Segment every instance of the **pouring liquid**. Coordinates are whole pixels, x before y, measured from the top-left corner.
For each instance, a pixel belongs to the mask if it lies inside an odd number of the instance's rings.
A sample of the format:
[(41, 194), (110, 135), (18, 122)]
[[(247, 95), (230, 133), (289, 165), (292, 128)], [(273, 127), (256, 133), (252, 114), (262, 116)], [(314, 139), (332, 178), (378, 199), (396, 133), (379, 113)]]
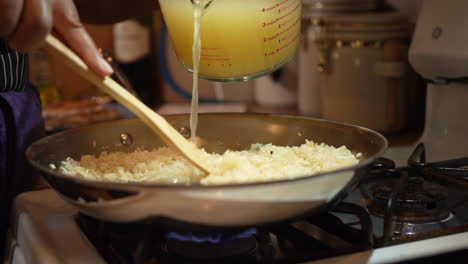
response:
[(200, 35), (201, 31), (201, 21), (206, 8), (206, 1), (196, 1), (193, 3), (194, 7), (193, 13), (194, 25), (194, 32), (192, 50), (193, 62), (193, 73), (192, 94), (191, 107), (190, 120), (191, 140), (194, 141), (196, 137), (196, 133), (198, 122), (199, 95), (198, 90), (198, 80), (201, 49), (201, 39)]

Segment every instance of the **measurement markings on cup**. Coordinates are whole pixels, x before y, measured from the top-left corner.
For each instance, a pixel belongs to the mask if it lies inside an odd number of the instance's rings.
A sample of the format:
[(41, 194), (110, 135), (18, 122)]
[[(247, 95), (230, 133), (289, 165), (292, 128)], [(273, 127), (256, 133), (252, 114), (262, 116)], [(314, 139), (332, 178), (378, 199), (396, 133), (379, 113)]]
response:
[[(219, 65), (223, 67), (230, 67), (233, 65), (230, 63), (231, 59), (222, 55), (217, 54), (215, 53), (221, 49), (219, 48), (214, 48), (204, 47), (206, 48), (202, 48), (201, 59), (201, 61), (205, 62), (208, 67)], [(215, 63), (214, 65), (212, 64)], [(218, 64), (221, 63), (223, 64)]]
[(273, 5), (269, 7), (263, 8), (262, 7), (262, 12), (268, 12), (272, 11), (281, 6), (291, 1), (292, 0), (285, 0), (281, 2)]
[(293, 30), (301, 20), (300, 8), (301, 6), (301, 0), (284, 0), (280, 2), (268, 7), (263, 8), (262, 11), (267, 13), (274, 11), (273, 16), (277, 16), (276, 18), (268, 20), (260, 24), (262, 28), (270, 28), (269, 33), (271, 34), (263, 37), (263, 42), (272, 45), (269, 51), (264, 52), (264, 56), (267, 57), (274, 56), (284, 50), (284, 51), (298, 40), (300, 34), (297, 30)]
[(290, 22), (295, 19), (293, 18), (295, 17), (292, 17), (290, 18), (286, 21), (282, 23), (278, 24), (278, 28), (281, 28), (285, 26)]
[(278, 38), (278, 43), (283, 43), (289, 40), (291, 37), (296, 38), (299, 33), (298, 32), (290, 31), (292, 32), (288, 32), (290, 33), (282, 37)]
[(278, 14), (285, 12), (287, 9), (294, 5), (294, 2), (292, 3), (287, 6), (279, 8), (277, 12), (278, 12)]
[[(268, 37), (264, 37), (264, 42), (270, 41), (274, 40), (278, 38), (278, 42), (280, 43), (285, 41), (288, 37), (289, 36), (281, 37), (280, 39), (279, 37), (287, 33), (291, 33), (291, 31), (290, 30), (298, 24), (296, 23), (299, 23), (301, 19), (301, 17), (297, 17), (293, 24), (288, 27), (280, 32), (279, 32), (274, 35)], [(291, 20), (295, 18), (293, 16), (293, 18)], [(288, 23), (290, 21), (289, 19)]]
[[(291, 16), (301, 5), (301, 2), (300, 2), (296, 4), (295, 8), (286, 14), (273, 20), (261, 23), (261, 26), (264, 27), (270, 26), (275, 24), (286, 18)], [(294, 5), (295, 4), (293, 1), (293, 3), (284, 8), (286, 9)], [(291, 18), (287, 21), (282, 23), (284, 24), (290, 21), (291, 19)], [(287, 0), (288, 2), (293, 0)]]
[[(281, 17), (277, 18), (274, 20), (267, 22), (263, 22), (261, 27), (265, 27), (276, 24), (277, 22), (282, 20), (286, 18), (289, 18), (285, 22), (278, 24), (278, 28), (283, 28), (288, 25), (291, 21), (293, 21), (296, 17), (292, 16), (295, 11), (299, 8), (300, 8), (301, 2), (299, 1), (296, 5), (293, 10), (286, 14)], [(280, 32), (270, 36), (264, 37), (264, 42), (271, 41), (276, 39), (281, 35), (282, 35), (287, 32), (293, 27), (297, 25), (298, 24), (300, 20), (300, 16), (298, 16), (293, 24), (284, 30)], [(278, 42), (284, 42), (284, 37)], [(283, 3), (285, 3), (290, 1), (292, 0), (288, 0)], [(291, 6), (296, 3), (293, 3), (288, 6)]]
[(299, 38), (300, 34), (297, 34), (294, 38), (287, 43), (276, 50), (278, 52), (289, 46)]

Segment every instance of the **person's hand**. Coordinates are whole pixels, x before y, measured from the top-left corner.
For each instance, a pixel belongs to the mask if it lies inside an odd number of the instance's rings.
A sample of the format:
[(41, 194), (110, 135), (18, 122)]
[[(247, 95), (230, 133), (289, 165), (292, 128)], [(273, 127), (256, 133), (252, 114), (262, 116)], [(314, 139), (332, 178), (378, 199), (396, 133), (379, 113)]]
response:
[(67, 43), (84, 61), (93, 71), (102, 76), (109, 75), (112, 73), (112, 69), (109, 65), (100, 55), (93, 41), (86, 31), (81, 23), (74, 4), (72, 0), (0, 0), (0, 38), (6, 39), (10, 47), (21, 52), (26, 52), (40, 45), (48, 34), (52, 32)]

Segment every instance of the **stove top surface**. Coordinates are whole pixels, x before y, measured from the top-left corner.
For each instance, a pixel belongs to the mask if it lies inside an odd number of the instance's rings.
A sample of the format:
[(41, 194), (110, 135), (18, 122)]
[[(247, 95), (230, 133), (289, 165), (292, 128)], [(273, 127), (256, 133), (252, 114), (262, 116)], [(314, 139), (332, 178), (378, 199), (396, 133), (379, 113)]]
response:
[(114, 263), (235, 263), (436, 263), (455, 256), (468, 259), (468, 183), (465, 179), (468, 173), (464, 167), (468, 164), (468, 159), (458, 159), (426, 164), (424, 146), (419, 145), (409, 159), (409, 166), (396, 168), (394, 161), (382, 158), (373, 163), (355, 191), (349, 194), (347, 198), (327, 212), (299, 221), (218, 232), (176, 232), (151, 219), (136, 223), (116, 223), (106, 222), (82, 215), (51, 189), (20, 194), (15, 202), (6, 263)]
[[(303, 221), (256, 232), (269, 234), (269, 236), (257, 235), (254, 240), (250, 240), (237, 250), (244, 251), (242, 255), (251, 257), (251, 262), (244, 258), (241, 263), (397, 263), (405, 261), (421, 259), (428, 256), (450, 254), (465, 254), (468, 249), (468, 229), (462, 225), (452, 229), (452, 233), (432, 234), (425, 234), (414, 238), (415, 241), (402, 239), (395, 241), (394, 245), (377, 248), (366, 244), (365, 236), (353, 234), (347, 237), (344, 233), (352, 231), (346, 227), (350, 220), (337, 213), (318, 218), (314, 221)], [(95, 220), (84, 217), (78, 217), (78, 212), (59, 197), (54, 191), (50, 189), (21, 194), (18, 198), (15, 205), (16, 210), (14, 226), (11, 228), (10, 245), (9, 263), (128, 263), (125, 255), (121, 260), (110, 259), (102, 250), (97, 250), (96, 241), (90, 237), (99, 233), (99, 226), (91, 224), (92, 228), (85, 228), (76, 220), (81, 218), (90, 223)], [(276, 241), (268, 241), (268, 245), (284, 241), (287, 245), (281, 245), (282, 252), (289, 250), (308, 252), (304, 258), (299, 258), (293, 261), (286, 260), (274, 262), (270, 262), (263, 260), (259, 261), (252, 250), (259, 247), (261, 240), (266, 237), (275, 237)], [(146, 263), (195, 263), (189, 259), (191, 253), (186, 251), (180, 241), (166, 239), (163, 245), (151, 245), (158, 247), (158, 258), (152, 259)], [(304, 238), (308, 246), (303, 249), (303, 244), (292, 245), (294, 235), (301, 237), (305, 234), (310, 237)], [(171, 254), (180, 250), (184, 251), (185, 262), (175, 258)], [(208, 253), (206, 248), (200, 246), (195, 251)], [(326, 241), (314, 239), (321, 236), (326, 236)], [(215, 263), (205, 259), (198, 263)], [(342, 207), (346, 210), (346, 205), (357, 206), (347, 202)], [(151, 233), (147, 228), (141, 227), (144, 232)], [(361, 245), (355, 241), (356, 237), (362, 241)], [(119, 224), (115, 224), (110, 228), (119, 228)], [(348, 200), (353, 200), (356, 195), (351, 195)], [(124, 234), (126, 230), (119, 230), (120, 234)], [(336, 226), (340, 226), (343, 230), (337, 230)], [(113, 250), (119, 249), (117, 245)], [(337, 225), (333, 222), (342, 223)]]

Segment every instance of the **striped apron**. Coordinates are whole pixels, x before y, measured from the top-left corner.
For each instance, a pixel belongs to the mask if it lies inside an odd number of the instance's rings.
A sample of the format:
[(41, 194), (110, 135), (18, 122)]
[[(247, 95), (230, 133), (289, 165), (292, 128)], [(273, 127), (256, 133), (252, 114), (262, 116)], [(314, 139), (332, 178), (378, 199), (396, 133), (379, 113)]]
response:
[(12, 204), (16, 195), (25, 191), (31, 190), (37, 181), (37, 173), (30, 167), (25, 158), (25, 150), (29, 144), (43, 135), (43, 124), (41, 116), (41, 106), (38, 91), (29, 83), (28, 60), (27, 55), (19, 53), (9, 48), (6, 42), (0, 39), (0, 262), (2, 262), (2, 255), (4, 252), (4, 242)]

